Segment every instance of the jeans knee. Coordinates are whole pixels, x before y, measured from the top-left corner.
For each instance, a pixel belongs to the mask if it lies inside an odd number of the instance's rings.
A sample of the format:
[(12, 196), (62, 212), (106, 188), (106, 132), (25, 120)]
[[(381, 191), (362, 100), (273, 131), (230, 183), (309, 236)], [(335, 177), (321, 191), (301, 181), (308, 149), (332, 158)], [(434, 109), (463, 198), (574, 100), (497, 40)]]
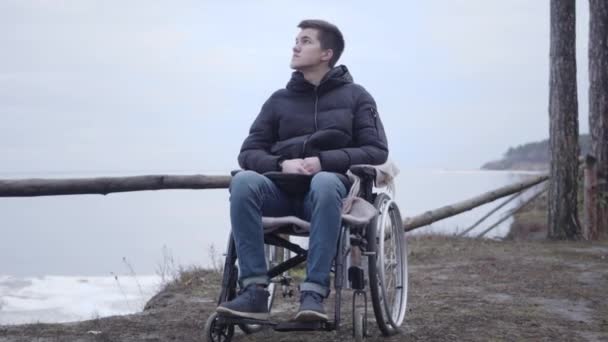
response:
[(325, 194), (329, 195), (333, 195), (337, 193), (343, 196), (346, 191), (344, 186), (342, 182), (338, 176), (334, 173), (330, 172), (319, 172), (312, 177), (311, 184), (311, 191), (321, 195)]
[(337, 175), (331, 172), (321, 171), (313, 176), (311, 183), (311, 187), (314, 189), (321, 189), (329, 187), (336, 188), (341, 182)]
[(238, 173), (231, 179), (229, 191), (230, 191), (231, 198), (237, 198), (242, 196), (247, 197), (249, 196), (264, 183), (264, 176), (256, 172), (248, 170), (246, 170)]

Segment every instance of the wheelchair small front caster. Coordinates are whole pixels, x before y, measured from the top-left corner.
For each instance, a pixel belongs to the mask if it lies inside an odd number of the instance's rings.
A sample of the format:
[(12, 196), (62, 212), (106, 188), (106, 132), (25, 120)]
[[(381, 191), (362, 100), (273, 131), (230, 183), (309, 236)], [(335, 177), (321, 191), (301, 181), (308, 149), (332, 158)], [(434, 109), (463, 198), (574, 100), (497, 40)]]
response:
[(230, 342), (234, 334), (234, 325), (221, 322), (220, 321), (217, 313), (213, 313), (208, 319), (205, 325), (204, 329), (204, 333), (206, 341), (211, 342)]

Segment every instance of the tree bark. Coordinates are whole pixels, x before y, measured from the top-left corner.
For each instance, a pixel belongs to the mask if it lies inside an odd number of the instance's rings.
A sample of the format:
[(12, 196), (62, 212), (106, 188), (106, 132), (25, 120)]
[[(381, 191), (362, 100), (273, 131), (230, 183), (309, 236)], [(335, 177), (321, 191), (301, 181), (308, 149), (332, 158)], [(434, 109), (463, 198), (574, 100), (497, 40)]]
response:
[(606, 183), (608, 176), (608, 0), (589, 0), (590, 18), (589, 43), (588, 53), (589, 61), (589, 123), (591, 139), (591, 153), (597, 160), (596, 166), (600, 181), (598, 188), (601, 192), (597, 220), (600, 234), (608, 237), (608, 191)]
[(599, 206), (597, 192), (597, 165), (596, 160), (593, 156), (587, 155), (585, 162), (584, 175), (584, 207), (583, 214), (584, 212), (583, 238), (586, 240), (597, 240), (599, 236), (598, 210)]
[(577, 216), (578, 160), (579, 151), (578, 140), (578, 109), (576, 75), (575, 36), (575, 0), (551, 0), (550, 9), (551, 13), (550, 54), (550, 87), (549, 102), (550, 136), (549, 142), (551, 159), (550, 168), (548, 215), (548, 237), (556, 239), (578, 239), (581, 234)]

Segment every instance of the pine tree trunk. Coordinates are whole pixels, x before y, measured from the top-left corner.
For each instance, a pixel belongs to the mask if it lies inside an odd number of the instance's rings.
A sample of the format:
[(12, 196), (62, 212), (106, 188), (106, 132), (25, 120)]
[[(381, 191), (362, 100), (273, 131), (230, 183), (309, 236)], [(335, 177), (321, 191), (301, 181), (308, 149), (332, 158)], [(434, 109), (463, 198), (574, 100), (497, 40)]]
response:
[[(590, 83), (589, 94), (589, 123), (591, 139), (591, 153), (597, 160), (597, 169), (601, 180), (608, 181), (608, 0), (589, 0), (590, 16), (589, 51), (589, 79)], [(604, 184), (599, 187), (602, 192), (599, 203), (598, 218), (600, 234), (608, 236), (608, 195), (608, 185)]]
[(576, 76), (575, 35), (575, 0), (551, 0), (550, 9), (551, 13), (550, 54), (550, 88), (549, 101), (550, 135), (549, 143), (551, 156), (550, 169), (548, 215), (548, 237), (558, 239), (578, 239), (581, 234), (577, 214), (577, 194), (578, 156), (579, 152), (578, 139), (578, 110)]

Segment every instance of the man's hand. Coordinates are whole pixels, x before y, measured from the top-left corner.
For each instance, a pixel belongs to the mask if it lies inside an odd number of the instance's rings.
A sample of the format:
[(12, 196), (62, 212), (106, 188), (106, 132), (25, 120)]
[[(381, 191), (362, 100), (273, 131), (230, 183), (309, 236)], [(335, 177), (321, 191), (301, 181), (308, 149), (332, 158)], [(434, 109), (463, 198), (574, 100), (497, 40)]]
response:
[(284, 160), (281, 165), (281, 168), (283, 173), (303, 174), (307, 175), (311, 173), (304, 167), (304, 160), (302, 159), (291, 159), (287, 160)]
[(305, 170), (309, 172), (309, 174), (315, 174), (321, 171), (321, 166), (320, 159), (317, 157), (308, 157), (303, 160), (302, 166), (303, 166)]

